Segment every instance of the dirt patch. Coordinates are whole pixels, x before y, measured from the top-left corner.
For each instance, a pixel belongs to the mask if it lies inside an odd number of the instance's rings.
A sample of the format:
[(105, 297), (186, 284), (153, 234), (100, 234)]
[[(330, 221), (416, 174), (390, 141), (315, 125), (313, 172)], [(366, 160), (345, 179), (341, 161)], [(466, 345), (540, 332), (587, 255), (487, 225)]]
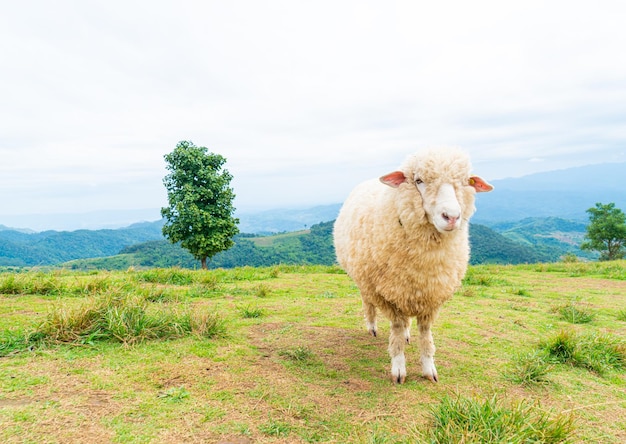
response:
[(37, 401), (30, 399), (0, 399), (0, 408), (23, 407), (27, 406), (36, 402), (38, 402)]
[(286, 351), (302, 348), (311, 352), (312, 356), (320, 360), (326, 369), (345, 375), (344, 386), (356, 389), (369, 390), (371, 383), (354, 377), (351, 372), (355, 364), (355, 360), (374, 360), (386, 357), (386, 343), (378, 344), (380, 338), (371, 338), (365, 332), (361, 332), (333, 327), (308, 326), (302, 325), (295, 326), (271, 323), (252, 327), (249, 331), (250, 343), (256, 347), (263, 357), (278, 363), (285, 361), (285, 357), (280, 355)]

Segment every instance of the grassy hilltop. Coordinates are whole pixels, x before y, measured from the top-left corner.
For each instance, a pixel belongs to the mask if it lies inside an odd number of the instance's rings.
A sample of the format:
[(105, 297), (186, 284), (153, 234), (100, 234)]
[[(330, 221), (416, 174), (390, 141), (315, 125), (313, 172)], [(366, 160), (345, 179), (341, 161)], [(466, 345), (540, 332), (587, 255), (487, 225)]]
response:
[(618, 443), (626, 441), (626, 261), (598, 263), (568, 263), (507, 266), (487, 265), (471, 267), (460, 291), (444, 307), (433, 329), (438, 348), (436, 360), (441, 382), (434, 385), (419, 376), (419, 353), (415, 342), (407, 348), (407, 384), (395, 387), (388, 378), (387, 323), (381, 320), (379, 338), (371, 338), (364, 329), (358, 290), (345, 274), (333, 266), (283, 266), (204, 271), (156, 269), (109, 272), (35, 271), (0, 274), (0, 439), (6, 443), (116, 442), (123, 443), (264, 442), (287, 443), (309, 442), (366, 443), (459, 442), (581, 442)]

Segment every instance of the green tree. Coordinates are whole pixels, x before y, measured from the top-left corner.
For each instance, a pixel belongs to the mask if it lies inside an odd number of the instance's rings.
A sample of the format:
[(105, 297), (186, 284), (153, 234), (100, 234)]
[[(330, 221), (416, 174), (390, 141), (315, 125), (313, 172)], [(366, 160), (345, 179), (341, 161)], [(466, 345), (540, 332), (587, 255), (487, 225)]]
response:
[(626, 245), (626, 215), (612, 203), (606, 204), (596, 203), (595, 207), (590, 208), (586, 211), (590, 216), (590, 222), (587, 228), (586, 241), (582, 243), (580, 248), (586, 250), (594, 250), (600, 252), (600, 260), (611, 260), (620, 259), (625, 256), (624, 246)]
[(230, 248), (233, 244), (232, 237), (239, 232), (237, 225), (240, 221), (232, 216), (234, 211), (232, 203), (235, 196), (230, 184), (232, 176), (227, 170), (222, 168), (226, 161), (221, 155), (208, 152), (207, 147), (197, 147), (190, 141), (180, 141), (172, 152), (164, 156), (169, 173), (163, 180), (168, 196), (169, 206), (161, 209), (161, 215), (166, 219), (162, 234), (173, 243), (178, 243), (200, 261), (203, 269), (207, 269), (207, 258), (211, 258), (219, 252)]

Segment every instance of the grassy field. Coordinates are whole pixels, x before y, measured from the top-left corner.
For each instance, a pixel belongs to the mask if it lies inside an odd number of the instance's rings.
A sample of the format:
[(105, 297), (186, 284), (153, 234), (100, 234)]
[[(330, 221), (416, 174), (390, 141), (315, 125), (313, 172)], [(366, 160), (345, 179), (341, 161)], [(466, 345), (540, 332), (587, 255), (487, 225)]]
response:
[(400, 386), (391, 384), (387, 351), (388, 323), (381, 321), (379, 337), (370, 337), (365, 331), (357, 288), (345, 274), (335, 267), (280, 267), (205, 271), (165, 269), (83, 273), (65, 271), (0, 273), (0, 440), (5, 443), (201, 443), (263, 443), (335, 442), (340, 443), (573, 442), (626, 443), (626, 261), (606, 263), (567, 263), (517, 266), (471, 266), (463, 286), (442, 310), (434, 328), (439, 384), (420, 378), (417, 344), (407, 347), (407, 383)]
[(247, 239), (254, 243), (258, 247), (266, 247), (274, 245), (278, 242), (282, 242), (302, 236), (302, 235), (310, 233), (310, 230), (302, 230), (298, 231), (292, 232), (270, 235), (272, 236), (251, 237)]

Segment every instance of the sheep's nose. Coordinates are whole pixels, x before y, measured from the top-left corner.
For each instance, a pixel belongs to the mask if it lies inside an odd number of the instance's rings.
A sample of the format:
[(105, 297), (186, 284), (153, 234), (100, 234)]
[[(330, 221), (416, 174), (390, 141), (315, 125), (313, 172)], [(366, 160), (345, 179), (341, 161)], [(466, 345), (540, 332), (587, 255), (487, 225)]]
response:
[(455, 225), (459, 218), (459, 216), (451, 216), (444, 212), (442, 215), (442, 217), (450, 227)]

